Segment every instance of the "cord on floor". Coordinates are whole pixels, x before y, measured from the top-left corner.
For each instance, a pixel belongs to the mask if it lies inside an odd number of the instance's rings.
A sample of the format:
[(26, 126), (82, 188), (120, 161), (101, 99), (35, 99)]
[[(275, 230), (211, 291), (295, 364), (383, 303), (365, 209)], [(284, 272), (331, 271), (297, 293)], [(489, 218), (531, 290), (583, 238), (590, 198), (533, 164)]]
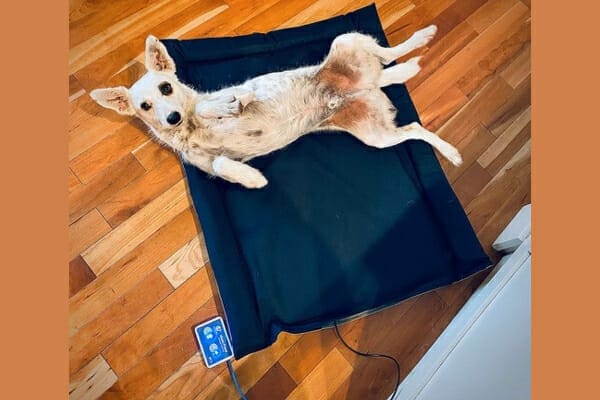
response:
[(360, 356), (378, 358), (383, 358), (388, 359), (394, 362), (396, 369), (396, 384), (394, 389), (389, 399), (393, 399), (396, 394), (398, 388), (400, 384), (400, 375), (401, 377), (400, 369), (400, 365), (398, 361), (394, 357), (387, 355), (383, 354), (371, 353), (367, 353), (361, 352), (353, 348), (344, 340), (339, 331), (337, 321), (334, 321), (335, 332), (337, 336), (345, 347), (354, 353)]
[(239, 395), (241, 400), (248, 400), (239, 383), (236, 375), (232, 365), (231, 360), (227, 361), (227, 366), (234, 385)]

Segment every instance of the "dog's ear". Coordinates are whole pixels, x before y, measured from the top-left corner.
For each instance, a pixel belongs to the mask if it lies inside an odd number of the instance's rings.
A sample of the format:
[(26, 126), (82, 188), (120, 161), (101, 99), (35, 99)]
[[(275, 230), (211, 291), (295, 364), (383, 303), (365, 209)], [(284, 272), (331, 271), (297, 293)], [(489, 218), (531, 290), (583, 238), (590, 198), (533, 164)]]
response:
[(125, 115), (135, 115), (135, 110), (131, 102), (127, 88), (120, 86), (119, 87), (98, 89), (92, 90), (89, 95), (99, 104), (106, 108), (114, 110), (120, 114)]
[(175, 64), (173, 60), (169, 55), (164, 45), (154, 36), (150, 35), (146, 40), (145, 65), (148, 70), (152, 71), (175, 72)]

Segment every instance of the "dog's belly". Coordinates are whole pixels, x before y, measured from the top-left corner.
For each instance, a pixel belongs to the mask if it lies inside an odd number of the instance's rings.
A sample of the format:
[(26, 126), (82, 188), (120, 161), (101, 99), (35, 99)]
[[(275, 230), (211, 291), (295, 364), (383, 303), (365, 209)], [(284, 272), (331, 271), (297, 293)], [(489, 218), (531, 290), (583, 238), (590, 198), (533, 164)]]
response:
[(215, 130), (215, 136), (220, 142), (219, 146), (228, 157), (245, 161), (258, 156), (264, 155), (287, 146), (301, 136), (315, 129), (334, 112), (328, 104), (335, 95), (319, 86), (314, 79), (315, 67), (306, 67), (295, 70), (269, 74), (258, 77), (244, 83), (241, 87), (254, 93), (256, 100), (248, 104), (240, 117), (223, 120)]

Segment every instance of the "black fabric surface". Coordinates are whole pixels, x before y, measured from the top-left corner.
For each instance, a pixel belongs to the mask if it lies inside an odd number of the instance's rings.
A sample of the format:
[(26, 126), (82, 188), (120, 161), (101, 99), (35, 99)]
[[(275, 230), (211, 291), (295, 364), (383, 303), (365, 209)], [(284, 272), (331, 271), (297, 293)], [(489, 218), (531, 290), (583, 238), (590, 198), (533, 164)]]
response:
[[(490, 265), (430, 146), (422, 142), (412, 141), (384, 150), (370, 148), (348, 134), (323, 132), (304, 137), (287, 147), (272, 154), (252, 160), (250, 164), (261, 170), (270, 182), (264, 189), (250, 190), (207, 175), (193, 166), (184, 165), (194, 206), (202, 228), (237, 359), (272, 344), (281, 330), (298, 333), (329, 326), (336, 320), (343, 320), (388, 306), (415, 295), (459, 280)], [(373, 5), (352, 13), (302, 27), (238, 37), (163, 41), (176, 62), (178, 78), (200, 90), (212, 90), (238, 83), (260, 74), (319, 63), (325, 56), (333, 39), (342, 32), (357, 31), (374, 35), (382, 45), (388, 45)], [(402, 125), (419, 120), (405, 86), (395, 85), (384, 90), (398, 109), (397, 124)]]

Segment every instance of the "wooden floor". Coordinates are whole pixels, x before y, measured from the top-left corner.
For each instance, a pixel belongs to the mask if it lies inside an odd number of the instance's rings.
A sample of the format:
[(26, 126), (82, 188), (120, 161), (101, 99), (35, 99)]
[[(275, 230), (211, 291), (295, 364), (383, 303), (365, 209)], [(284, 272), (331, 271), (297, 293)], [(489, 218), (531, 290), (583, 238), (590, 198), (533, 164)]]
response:
[[(109, 85), (131, 85), (144, 70), (141, 59), (145, 36), (190, 38), (243, 34), (304, 24), (347, 12), (369, 4), (371, 0), (348, 2), (336, 0), (70, 0), (70, 51), (69, 55), (70, 111), (69, 127), (70, 279), (70, 387), (72, 399), (236, 399), (226, 367), (204, 368), (189, 327), (216, 314), (215, 302), (207, 273), (208, 260), (201, 232), (192, 213), (181, 170), (175, 157), (149, 140), (139, 122), (100, 108), (86, 94), (93, 88)], [(491, 255), (490, 243), (522, 205), (530, 202), (530, 2), (509, 0), (380, 0), (376, 4), (390, 43), (398, 44), (416, 30), (434, 22), (440, 29), (435, 39), (424, 52), (423, 71), (409, 82), (409, 89), (425, 125), (459, 147), (466, 161), (460, 169), (442, 164), (479, 237)], [(387, 361), (359, 359), (343, 348), (330, 329), (303, 335), (282, 334), (272, 347), (235, 363), (240, 380), (250, 399), (384, 399), (394, 386), (394, 367)], [(401, 361), (404, 377), (426, 351), (484, 277), (480, 275), (456, 285), (432, 292), (341, 327), (346, 339), (361, 350), (393, 354)]]

